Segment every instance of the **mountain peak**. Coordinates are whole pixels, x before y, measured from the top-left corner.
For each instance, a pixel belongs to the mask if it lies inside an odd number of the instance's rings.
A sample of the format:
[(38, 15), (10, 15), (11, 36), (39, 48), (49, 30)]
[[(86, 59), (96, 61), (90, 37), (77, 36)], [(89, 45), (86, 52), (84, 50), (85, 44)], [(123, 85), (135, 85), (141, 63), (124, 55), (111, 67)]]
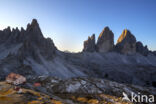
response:
[(27, 36), (30, 40), (34, 40), (37, 41), (35, 40), (41, 41), (39, 40), (43, 38), (43, 34), (42, 33), (39, 25), (37, 21), (37, 19), (33, 19), (31, 23), (32, 24), (28, 23), (26, 31), (26, 38)]
[(39, 26), (38, 21), (37, 23), (37, 19), (33, 19), (31, 23), (31, 26)]
[(3, 31), (10, 32), (11, 32), (11, 29), (9, 25), (8, 27), (3, 30)]
[(84, 41), (84, 47), (83, 51), (92, 52), (96, 51), (95, 50), (95, 34), (93, 34), (93, 35), (88, 37), (88, 40)]
[(116, 50), (120, 52), (121, 53), (127, 54), (131, 54), (136, 52), (136, 38), (135, 37), (129, 30), (125, 29), (124, 29), (122, 33), (118, 39), (117, 42), (116, 46)]
[(112, 50), (114, 45), (114, 35), (112, 31), (110, 30), (108, 26), (106, 26), (100, 34), (97, 41), (97, 48), (98, 52), (107, 52)]
[(108, 26), (107, 25), (104, 29), (106, 32), (106, 30), (110, 30)]
[(37, 19), (33, 19), (31, 23), (32, 24), (28, 23), (27, 28), (28, 31), (30, 28), (36, 28), (40, 29), (39, 25), (37, 21)]
[(126, 39), (131, 40), (137, 41), (136, 40), (136, 39), (134, 35), (127, 29), (124, 29), (122, 33), (119, 38), (118, 37), (117, 43), (119, 43)]
[(103, 37), (105, 33), (110, 31), (109, 27), (107, 26), (105, 27), (104, 28), (101, 33), (100, 32), (99, 38)]

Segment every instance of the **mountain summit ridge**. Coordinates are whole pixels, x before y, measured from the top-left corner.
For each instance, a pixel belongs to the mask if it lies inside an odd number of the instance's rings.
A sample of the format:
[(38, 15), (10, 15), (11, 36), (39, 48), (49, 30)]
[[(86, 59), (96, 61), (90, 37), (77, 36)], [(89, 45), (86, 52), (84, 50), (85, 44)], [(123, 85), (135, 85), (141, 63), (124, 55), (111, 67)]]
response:
[[(44, 37), (38, 23), (35, 18), (27, 27), (26, 29), (21, 28), (20, 30), (17, 28), (11, 30), (9, 27), (0, 32), (0, 71), (1, 71), (0, 75), (0, 79), (2, 79), (11, 72), (23, 75), (27, 78), (30, 78), (34, 76), (39, 76), (41, 75), (58, 77), (64, 79), (76, 77), (86, 77), (105, 78), (113, 81), (131, 84), (137, 84), (143, 86), (155, 86), (156, 80), (155, 81), (156, 69), (155, 71), (156, 65), (156, 58), (155, 53), (151, 52), (148, 48), (141, 43), (136, 41), (130, 41), (134, 39), (129, 38), (128, 33), (123, 34), (127, 34), (128, 38), (124, 38), (120, 43), (114, 44), (114, 35), (112, 31), (107, 27), (100, 33), (102, 34), (99, 38), (99, 43), (95, 42), (95, 36), (94, 34), (90, 37), (84, 43), (84, 51), (77, 53), (71, 53), (63, 52), (57, 49), (52, 39)], [(130, 32), (129, 35), (133, 35)], [(133, 52), (133, 48), (135, 51)], [(139, 74), (142, 73), (142, 75)]]
[[(86, 51), (87, 53), (87, 50), (91, 52), (109, 52), (113, 51), (125, 54), (129, 54), (138, 52), (139, 53), (143, 55), (145, 55), (137, 49), (135, 48), (140, 46), (142, 45), (135, 46), (137, 45), (136, 43), (138, 42), (133, 34), (131, 34), (130, 30), (126, 29), (124, 29), (122, 33), (118, 39), (117, 42), (117, 44), (114, 44), (114, 35), (113, 33), (107, 25), (100, 34), (98, 38), (97, 43), (95, 42), (95, 33), (93, 38), (93, 36), (92, 36), (88, 38), (89, 39), (84, 42), (84, 47), (83, 51)], [(0, 31), (0, 35), (1, 37), (0, 42), (4, 43), (5, 42), (9, 42), (6, 44), (18, 43), (22, 43), (28, 41), (31, 43), (35, 43), (35, 44), (40, 46), (43, 47), (42, 44), (48, 44), (50, 43), (53, 48), (56, 48), (52, 50), (56, 50), (57, 49), (54, 44), (52, 40), (49, 37), (48, 39), (49, 43), (45, 42), (46, 40), (43, 35), (42, 31), (41, 30), (38, 22), (37, 19), (33, 19), (31, 23), (28, 23), (26, 30), (25, 28), (24, 30), (22, 26), (20, 30), (17, 28), (11, 30), (9, 26), (7, 28)], [(151, 53), (151, 52), (152, 51), (148, 50), (149, 52), (146, 52), (146, 57), (149, 54), (147, 53)], [(129, 44), (129, 48), (125, 48), (123, 47), (128, 47), (123, 45), (128, 44)], [(133, 43), (131, 42), (135, 43), (133, 45), (128, 43)], [(93, 43), (91, 41), (89, 40), (93, 40)], [(146, 48), (144, 51), (147, 50)], [(133, 47), (133, 49), (130, 48)], [(93, 45), (90, 45), (91, 44)], [(93, 49), (90, 49), (91, 48)]]
[[(147, 44), (144, 48), (143, 43), (140, 43), (140, 41), (137, 41), (136, 37), (129, 31), (131, 30), (125, 29), (124, 29), (122, 33), (119, 37), (116, 44), (114, 44), (114, 34), (110, 29), (108, 26), (106, 26), (99, 35), (97, 42), (94, 43), (94, 45), (92, 45), (90, 37), (89, 36), (88, 40), (84, 41), (84, 45), (83, 52), (97, 52), (102, 53), (113, 52), (117, 52), (123, 54), (134, 54), (138, 53), (142, 55), (147, 56), (149, 54), (154, 54), (154, 51), (148, 50)], [(95, 38), (95, 33), (94, 36)], [(91, 50), (93, 51), (90, 51)]]

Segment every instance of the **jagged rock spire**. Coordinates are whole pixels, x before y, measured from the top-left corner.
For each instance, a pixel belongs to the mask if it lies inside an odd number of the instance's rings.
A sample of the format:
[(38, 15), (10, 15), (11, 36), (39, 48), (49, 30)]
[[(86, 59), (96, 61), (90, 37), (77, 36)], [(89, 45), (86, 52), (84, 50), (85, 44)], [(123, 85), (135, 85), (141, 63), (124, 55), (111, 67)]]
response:
[[(112, 31), (110, 30), (108, 26), (103, 29), (103, 30), (100, 34), (97, 41), (97, 45), (95, 42), (95, 34), (94, 34), (90, 37), (89, 35), (88, 40), (84, 41), (84, 46), (83, 51), (92, 52), (96, 51), (97, 52), (108, 52), (113, 51), (118, 52), (124, 54), (132, 54), (137, 52), (145, 56), (146, 56), (151, 52), (149, 51), (147, 46), (142, 46), (144, 45), (140, 42), (137, 42), (135, 37), (129, 30), (125, 29), (123, 31), (119, 38), (118, 37), (117, 43), (118, 44), (114, 45), (114, 35)], [(154, 55), (154, 52), (153, 53)]]
[(28, 23), (27, 28), (28, 29), (31, 27), (39, 27), (39, 25), (37, 21), (37, 19), (33, 19), (31, 23), (32, 24)]
[(32, 24), (28, 24), (26, 29), (25, 31), (22, 27), (20, 31), (18, 28), (12, 29), (12, 32), (9, 26), (8, 28), (7, 28), (2, 31), (0, 31), (0, 43), (4, 44), (4, 43), (8, 45), (19, 45), (20, 43), (20, 46), (17, 55), (21, 58), (20, 60), (24, 59), (24, 57), (31, 57), (39, 62), (39, 56), (43, 56), (46, 59), (52, 59), (54, 56), (56, 49), (56, 48), (52, 40), (48, 38), (44, 38), (43, 34), (42, 33), (38, 23), (36, 19), (33, 19), (31, 23)]
[(33, 43), (39, 44), (42, 42), (40, 41), (44, 39), (42, 38), (44, 38), (38, 23), (36, 19), (33, 19), (31, 23), (32, 24), (28, 24), (27, 27), (25, 34), (25, 40), (35, 42)]
[(7, 28), (3, 30), (5, 33), (6, 34), (10, 34), (11, 33), (11, 29), (9, 25)]
[(132, 43), (136, 42), (136, 39), (134, 35), (130, 33), (132, 32), (128, 31), (130, 30), (124, 29), (122, 33), (119, 38), (118, 37), (117, 43), (124, 42), (131, 42), (129, 43), (133, 42)]
[(84, 41), (84, 47), (83, 51), (92, 52), (94, 52), (96, 48), (95, 47), (95, 34), (94, 34), (90, 37), (89, 35), (88, 40)]
[(131, 54), (136, 52), (136, 39), (134, 35), (132, 34), (131, 33), (129, 30), (125, 29), (126, 30), (123, 30), (122, 34), (120, 36), (117, 41), (117, 43), (115, 47), (115, 50), (121, 53), (126, 54)]
[(105, 27), (101, 33), (100, 34), (98, 38), (97, 45), (96, 44), (97, 48), (97, 51), (100, 52), (108, 52), (112, 50), (113, 50), (114, 44), (114, 36), (113, 32), (108, 28), (110, 27)]
[(27, 27), (26, 31), (29, 32), (31, 32), (31, 35), (38, 36), (42, 36), (43, 37), (41, 30), (38, 23), (36, 19), (33, 19), (31, 23), (32, 24), (28, 24)]
[(0, 32), (0, 43), (6, 42), (9, 37), (11, 34), (11, 30), (9, 26), (8, 27), (4, 29), (1, 31)]
[[(56, 48), (52, 40), (48, 38), (46, 38), (48, 39), (44, 38), (38, 23), (36, 19), (33, 19), (30, 25), (29, 23), (27, 26), (26, 32), (25, 30), (25, 33), (23, 29), (25, 39), (23, 40), (24, 44), (24, 45), (21, 50), (22, 53), (25, 53), (24, 56), (29, 55), (30, 55), (30, 51), (32, 53), (31, 56), (36, 57), (37, 57), (38, 53), (37, 54), (37, 50), (35, 50), (35, 48), (38, 49), (38, 50), (42, 56), (43, 56), (47, 59), (51, 59), (54, 55)], [(39, 60), (38, 58), (37, 60)], [(29, 47), (26, 47), (27, 46)]]

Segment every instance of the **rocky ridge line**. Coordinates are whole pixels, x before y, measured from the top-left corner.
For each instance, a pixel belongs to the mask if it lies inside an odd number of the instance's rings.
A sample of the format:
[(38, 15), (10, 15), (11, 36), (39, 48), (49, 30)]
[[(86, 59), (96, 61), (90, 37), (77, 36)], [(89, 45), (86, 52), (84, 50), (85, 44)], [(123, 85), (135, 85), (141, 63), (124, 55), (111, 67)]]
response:
[[(114, 35), (112, 31), (110, 30), (108, 26), (103, 29), (103, 30), (100, 34), (98, 38), (97, 43), (95, 41), (95, 33), (94, 36), (94, 40), (92, 41), (89, 36), (88, 40), (84, 41), (84, 47), (83, 52), (97, 52), (104, 53), (113, 51), (116, 52), (123, 54), (132, 54), (139, 53), (145, 56), (149, 55), (147, 54), (151, 54), (155, 55), (155, 52), (150, 51), (147, 46), (148, 45), (144, 46), (143, 45), (140, 41), (135, 40), (137, 39), (136, 38), (129, 30), (125, 29), (123, 31), (119, 38), (118, 37), (117, 44), (114, 44)], [(90, 51), (91, 50), (93, 51)]]
[(33, 19), (31, 23), (32, 24), (28, 24), (26, 29), (25, 31), (22, 27), (20, 31), (18, 28), (14, 29), (13, 27), (12, 32), (9, 26), (8, 28), (7, 28), (1, 31), (0, 30), (0, 34), (1, 40), (0, 38), (0, 43), (6, 46), (16, 44), (22, 44), (21, 48), (20, 46), (17, 56), (18, 54), (20, 58), (31, 57), (35, 58), (36, 57), (40, 57), (38, 56), (39, 54), (41, 55), (46, 59), (52, 59), (54, 56), (56, 49), (56, 48), (53, 42), (50, 38), (44, 38), (43, 34), (42, 33), (38, 23), (36, 19)]

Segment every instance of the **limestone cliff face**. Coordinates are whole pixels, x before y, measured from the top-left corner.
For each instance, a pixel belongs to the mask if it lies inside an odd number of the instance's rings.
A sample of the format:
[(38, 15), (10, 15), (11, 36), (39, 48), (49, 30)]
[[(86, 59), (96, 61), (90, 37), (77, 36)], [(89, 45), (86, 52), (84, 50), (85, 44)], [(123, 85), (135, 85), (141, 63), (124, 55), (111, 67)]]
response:
[(103, 53), (104, 52), (108, 52), (113, 50), (114, 46), (114, 36), (113, 32), (108, 28), (110, 27), (105, 27), (101, 33), (100, 34), (98, 38), (97, 43), (95, 43), (95, 34), (94, 34), (90, 37), (88, 37), (88, 40), (84, 41), (84, 46), (83, 51), (86, 52), (94, 52), (94, 51)]
[(110, 27), (105, 27), (101, 33), (100, 34), (98, 38), (97, 45), (96, 44), (97, 48), (97, 51), (100, 52), (108, 52), (112, 50), (113, 50), (114, 44), (114, 36), (113, 32), (108, 28)]
[(123, 54), (132, 54), (139, 53), (143, 55), (144, 56), (148, 56), (149, 54), (150, 53), (154, 55), (155, 55), (155, 52), (150, 51), (147, 46), (148, 45), (144, 46), (143, 45), (140, 41), (137, 41), (134, 35), (128, 30), (127, 29), (123, 30), (122, 34), (120, 36), (117, 41), (117, 43), (118, 44), (114, 45), (114, 36), (113, 32), (108, 28), (110, 27), (105, 27), (101, 33), (100, 34), (98, 38), (97, 43), (94, 41), (96, 41), (95, 38), (95, 34), (93, 34), (90, 38), (90, 35), (86, 41), (84, 41), (84, 45), (83, 52), (95, 52), (104, 53), (114, 51), (112, 52), (117, 52)]
[(95, 34), (94, 34), (90, 37), (89, 35), (88, 40), (84, 41), (84, 47), (83, 51), (92, 52), (96, 51), (95, 50)]
[(125, 29), (120, 36), (117, 41), (117, 43), (115, 47), (115, 50), (118, 52), (125, 54), (129, 54), (136, 53), (136, 39), (134, 35), (132, 34), (131, 33), (129, 30)]

